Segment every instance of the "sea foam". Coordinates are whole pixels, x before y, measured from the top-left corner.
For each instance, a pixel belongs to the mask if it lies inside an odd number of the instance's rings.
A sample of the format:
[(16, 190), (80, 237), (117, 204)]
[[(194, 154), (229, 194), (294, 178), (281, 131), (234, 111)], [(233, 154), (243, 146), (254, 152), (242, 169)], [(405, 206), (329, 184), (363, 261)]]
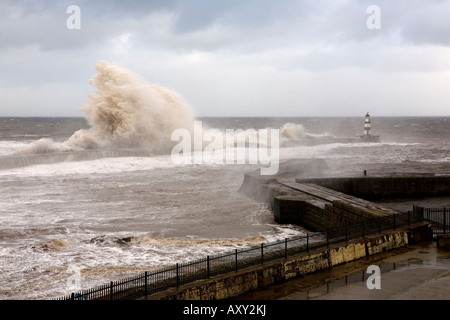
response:
[(17, 154), (37, 154), (85, 150), (89, 149), (130, 148), (144, 149), (157, 154), (168, 153), (172, 148), (174, 143), (170, 139), (171, 133), (178, 128), (192, 129), (194, 113), (192, 108), (178, 93), (154, 84), (150, 84), (133, 72), (115, 64), (100, 61), (95, 67), (97, 74), (88, 82), (96, 88), (96, 92), (88, 97), (88, 101), (82, 109), (90, 128), (76, 131), (70, 138), (63, 142), (56, 142), (48, 138), (35, 141), (19, 150)]

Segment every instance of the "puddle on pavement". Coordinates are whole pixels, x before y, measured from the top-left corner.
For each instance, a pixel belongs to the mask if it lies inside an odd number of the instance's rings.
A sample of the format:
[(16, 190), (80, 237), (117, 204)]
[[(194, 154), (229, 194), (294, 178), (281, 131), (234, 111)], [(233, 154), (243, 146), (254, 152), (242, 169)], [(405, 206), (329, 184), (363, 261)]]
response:
[[(371, 272), (367, 273), (367, 269), (363, 269), (348, 275), (332, 281), (327, 282), (322, 285), (306, 291), (302, 293), (298, 293), (297, 297), (301, 299), (316, 299), (324, 296), (330, 293), (335, 289), (346, 286), (358, 283), (362, 283), (366, 282), (369, 277), (374, 274)], [(415, 268), (420, 267), (423, 263), (422, 259), (414, 258), (409, 258), (405, 263), (393, 262), (388, 262), (374, 263), (374, 265), (379, 266), (381, 274), (394, 271), (400, 271), (411, 268)]]

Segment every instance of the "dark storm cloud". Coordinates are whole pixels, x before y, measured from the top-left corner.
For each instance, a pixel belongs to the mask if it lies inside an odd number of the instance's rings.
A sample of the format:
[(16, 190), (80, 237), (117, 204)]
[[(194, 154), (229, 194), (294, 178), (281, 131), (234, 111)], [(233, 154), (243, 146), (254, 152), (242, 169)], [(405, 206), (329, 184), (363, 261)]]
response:
[[(366, 27), (367, 14), (365, 9), (374, 1), (296, 1), (292, 0), (278, 1), (251, 0), (243, 1), (234, 0), (224, 1), (198, 0), (194, 1), (173, 0), (131, 1), (16, 1), (9, 0), (0, 5), (1, 47), (37, 44), (44, 50), (65, 49), (98, 43), (125, 32), (133, 32), (137, 37), (155, 44), (176, 48), (186, 49), (213, 50), (230, 45), (251, 50), (252, 45), (264, 45), (291, 46), (296, 43), (345, 43), (349, 41), (366, 41), (374, 37), (388, 37), (395, 33), (404, 40), (417, 45), (428, 43), (443, 45), (450, 45), (450, 25), (447, 20), (450, 15), (450, 3), (443, 1), (375, 1), (382, 9), (382, 29), (377, 33), (369, 31)], [(148, 30), (147, 25), (152, 15), (162, 13), (173, 16), (169, 37), (158, 39)], [(64, 25), (67, 18), (66, 8), (73, 3), (81, 7), (82, 29), (71, 33)], [(216, 41), (189, 38), (189, 41), (183, 41), (182, 35), (197, 34), (203, 36), (201, 32), (209, 28), (230, 31), (225, 35), (218, 32)]]
[[(175, 4), (175, 1), (75, 1), (68, 0), (58, 1), (20, 1), (8, 0), (0, 4), (0, 13), (1, 47), (18, 47), (37, 44), (43, 50), (72, 49), (82, 46), (87, 46), (93, 43), (99, 43), (130, 28), (139, 31), (137, 26), (140, 19), (155, 11), (165, 10), (166, 7), (171, 9), (171, 3)], [(65, 11), (72, 4), (79, 5), (81, 12), (81, 29), (73, 32), (66, 27), (66, 21), (70, 14)]]
[[(447, 57), (450, 49), (450, 1), (438, 0), (419, 1), (399, 0), (285, 0), (281, 1), (265, 0), (127, 0), (92, 1), (84, 0), (2, 0), (0, 6), (0, 103), (21, 106), (25, 115), (28, 101), (41, 101), (41, 105), (54, 104), (52, 97), (46, 92), (79, 92), (81, 96), (87, 96), (86, 83), (94, 72), (93, 66), (100, 60), (116, 62), (137, 72), (146, 78), (186, 94), (198, 108), (213, 116), (215, 112), (226, 114), (278, 114), (279, 108), (270, 103), (281, 104), (287, 113), (299, 113), (298, 103), (305, 105), (315, 112), (327, 111), (336, 112), (329, 104), (341, 104), (344, 110), (357, 110), (374, 88), (385, 93), (370, 101), (389, 113), (393, 110), (389, 103), (408, 104), (408, 109), (417, 113), (433, 99), (436, 113), (448, 110), (447, 82), (450, 63)], [(69, 30), (66, 26), (69, 5), (79, 5), (81, 12), (81, 30)], [(366, 9), (371, 5), (377, 5), (381, 10), (381, 30), (370, 30), (366, 24), (369, 14)]]

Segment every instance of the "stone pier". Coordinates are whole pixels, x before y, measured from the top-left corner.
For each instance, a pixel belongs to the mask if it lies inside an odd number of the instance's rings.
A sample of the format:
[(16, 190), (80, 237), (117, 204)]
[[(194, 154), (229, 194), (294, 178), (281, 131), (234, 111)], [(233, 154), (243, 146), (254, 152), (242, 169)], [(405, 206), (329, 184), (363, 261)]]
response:
[[(279, 223), (298, 224), (313, 232), (318, 232), (368, 220), (385, 217), (403, 212), (377, 204), (372, 200), (379, 200), (396, 198), (445, 197), (450, 195), (450, 175), (441, 176), (433, 174), (403, 175), (362, 176), (336, 177), (323, 177), (327, 167), (325, 162), (316, 159), (311, 160), (303, 160), (296, 162), (300, 169), (294, 170), (296, 163), (288, 163), (280, 166), (281, 172), (278, 176), (266, 177), (253, 172), (245, 175), (240, 191), (250, 197), (268, 204), (272, 207), (275, 221)], [(314, 178), (304, 177), (308, 175), (322, 175), (322, 177)], [(414, 203), (410, 203), (412, 208)]]

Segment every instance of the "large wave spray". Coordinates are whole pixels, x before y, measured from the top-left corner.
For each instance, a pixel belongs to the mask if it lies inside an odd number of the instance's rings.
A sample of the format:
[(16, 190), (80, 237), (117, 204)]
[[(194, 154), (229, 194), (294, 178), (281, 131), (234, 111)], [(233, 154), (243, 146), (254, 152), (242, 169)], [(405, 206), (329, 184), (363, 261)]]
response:
[(61, 151), (71, 151), (89, 149), (124, 148), (140, 148), (156, 153), (167, 153), (172, 149), (171, 134), (177, 127), (192, 130), (193, 122), (193, 110), (179, 94), (162, 87), (145, 82), (141, 77), (131, 71), (117, 65), (101, 61), (95, 66), (97, 74), (88, 82), (97, 88), (96, 92), (90, 96), (87, 104), (81, 109), (90, 125), (89, 129), (82, 129), (76, 132), (66, 141), (62, 143), (57, 143), (50, 139), (41, 139), (22, 149), (19, 153), (45, 153)]
[(281, 139), (286, 140), (293, 140), (303, 138), (305, 137), (306, 131), (302, 124), (298, 124), (290, 123), (286, 123), (281, 127), (280, 131), (280, 135)]
[(290, 123), (285, 123), (280, 129), (280, 140), (285, 141), (292, 141), (299, 140), (307, 138), (307, 139), (311, 139), (318, 138), (316, 139), (325, 138), (337, 138), (337, 137), (326, 132), (318, 133), (312, 133), (307, 131), (302, 124)]

